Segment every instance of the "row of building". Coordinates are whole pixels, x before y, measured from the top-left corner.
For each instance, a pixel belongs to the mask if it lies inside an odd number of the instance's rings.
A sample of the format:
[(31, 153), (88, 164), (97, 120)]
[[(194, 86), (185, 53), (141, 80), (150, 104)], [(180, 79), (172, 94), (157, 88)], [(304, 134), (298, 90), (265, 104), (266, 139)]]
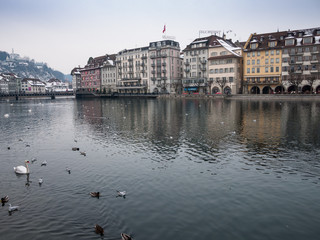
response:
[(246, 42), (233, 42), (229, 39), (214, 35), (195, 39), (181, 51), (179, 43), (172, 40), (165, 40), (154, 42), (150, 42), (148, 46), (138, 48), (122, 50), (116, 54), (106, 55), (94, 58), (90, 57), (85, 67), (76, 67), (71, 72), (73, 79), (73, 89), (79, 91), (94, 91), (110, 93), (114, 92), (123, 93), (157, 93), (184, 94), (188, 93), (209, 94), (223, 93), (228, 94), (251, 94), (288, 93), (298, 92), (307, 93), (313, 92), (320, 93), (320, 80), (319, 76), (320, 66), (320, 27), (318, 28), (306, 29), (258, 34), (251, 34)]
[(69, 89), (68, 83), (63, 82), (58, 79), (51, 79), (46, 82), (36, 78), (22, 78), (13, 73), (0, 73), (0, 94), (21, 94), (35, 93), (58, 92), (65, 92), (73, 89)]

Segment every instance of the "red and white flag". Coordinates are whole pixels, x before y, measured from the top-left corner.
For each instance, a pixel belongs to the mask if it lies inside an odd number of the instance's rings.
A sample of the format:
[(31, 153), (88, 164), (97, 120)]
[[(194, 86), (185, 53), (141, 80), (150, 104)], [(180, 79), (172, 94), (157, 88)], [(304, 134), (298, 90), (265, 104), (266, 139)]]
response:
[(163, 32), (163, 34), (166, 30), (166, 25), (164, 25)]

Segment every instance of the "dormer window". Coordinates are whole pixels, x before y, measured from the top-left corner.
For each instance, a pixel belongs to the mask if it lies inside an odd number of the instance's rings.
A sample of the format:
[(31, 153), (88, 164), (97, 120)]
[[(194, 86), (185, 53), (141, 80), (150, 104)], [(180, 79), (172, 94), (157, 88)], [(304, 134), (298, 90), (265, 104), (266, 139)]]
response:
[(270, 41), (269, 43), (269, 47), (275, 47), (276, 45), (276, 41)]
[(285, 42), (285, 46), (290, 46), (294, 45), (294, 38), (289, 38), (291, 39), (286, 39)]
[(312, 37), (306, 37), (304, 38), (303, 39), (303, 43), (306, 44), (311, 44), (312, 42)]
[(258, 45), (257, 43), (251, 43), (250, 46), (251, 49), (256, 49)]

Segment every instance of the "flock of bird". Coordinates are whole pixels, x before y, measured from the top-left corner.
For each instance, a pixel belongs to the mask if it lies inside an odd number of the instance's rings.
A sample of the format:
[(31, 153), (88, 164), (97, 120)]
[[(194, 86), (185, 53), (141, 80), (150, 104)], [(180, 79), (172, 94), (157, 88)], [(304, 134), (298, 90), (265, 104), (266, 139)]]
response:
[[(29, 160), (25, 160), (25, 166), (21, 165), (17, 166), (18, 167), (13, 167), (15, 173), (20, 175), (21, 174), (29, 175), (30, 173), (29, 166), (27, 165), (31, 162)], [(100, 236), (104, 235), (104, 228), (97, 224), (94, 227), (96, 233), (102, 235)], [(10, 215), (15, 211), (19, 210), (20, 206), (12, 206), (10, 203), (8, 209), (9, 215)], [(133, 237), (125, 233), (121, 233), (121, 236), (122, 240), (131, 240), (132, 238)], [(117, 197), (121, 197), (125, 198), (126, 196), (126, 191), (120, 191), (116, 190), (117, 194)], [(7, 196), (1, 197), (1, 201), (3, 207), (9, 200), (9, 196), (5, 195)], [(98, 198), (100, 197), (100, 192), (90, 192), (90, 196)], [(38, 183), (39, 181), (39, 186), (41, 186), (43, 182), (43, 178), (39, 178)], [(78, 148), (73, 146), (72, 151), (77, 151), (81, 150)], [(43, 161), (40, 166), (45, 166), (47, 165), (47, 161)], [(66, 170), (70, 175), (71, 173), (71, 169), (67, 166)], [(86, 156), (86, 152), (84, 152), (80, 151), (80, 155)], [(31, 161), (33, 163), (38, 160), (36, 158), (32, 158)], [(10, 147), (8, 147), (8, 150), (10, 150)], [(23, 141), (21, 140), (19, 139), (19, 141)]]

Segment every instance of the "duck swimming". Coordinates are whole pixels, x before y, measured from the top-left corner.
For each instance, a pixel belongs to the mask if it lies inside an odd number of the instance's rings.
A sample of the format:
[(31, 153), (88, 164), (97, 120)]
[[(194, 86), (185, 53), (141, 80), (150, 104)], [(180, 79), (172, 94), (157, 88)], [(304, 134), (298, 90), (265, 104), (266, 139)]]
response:
[(121, 197), (125, 198), (126, 195), (126, 191), (118, 191), (117, 189), (118, 196), (122, 196)]
[(15, 211), (19, 209), (19, 206), (11, 206), (11, 204), (9, 204), (8, 212), (9, 211), (10, 212)]
[(102, 235), (100, 236), (104, 235), (104, 229), (100, 226), (97, 224), (95, 226), (95, 231), (96, 233)]
[(9, 200), (9, 197), (7, 195), (2, 198), (1, 199), (2, 206), (4, 206), (6, 202), (10, 201)]
[(132, 240), (132, 237), (129, 235), (125, 233), (121, 233), (122, 240)]
[(99, 198), (100, 196), (100, 192), (90, 192), (90, 195), (93, 197), (95, 197)]

